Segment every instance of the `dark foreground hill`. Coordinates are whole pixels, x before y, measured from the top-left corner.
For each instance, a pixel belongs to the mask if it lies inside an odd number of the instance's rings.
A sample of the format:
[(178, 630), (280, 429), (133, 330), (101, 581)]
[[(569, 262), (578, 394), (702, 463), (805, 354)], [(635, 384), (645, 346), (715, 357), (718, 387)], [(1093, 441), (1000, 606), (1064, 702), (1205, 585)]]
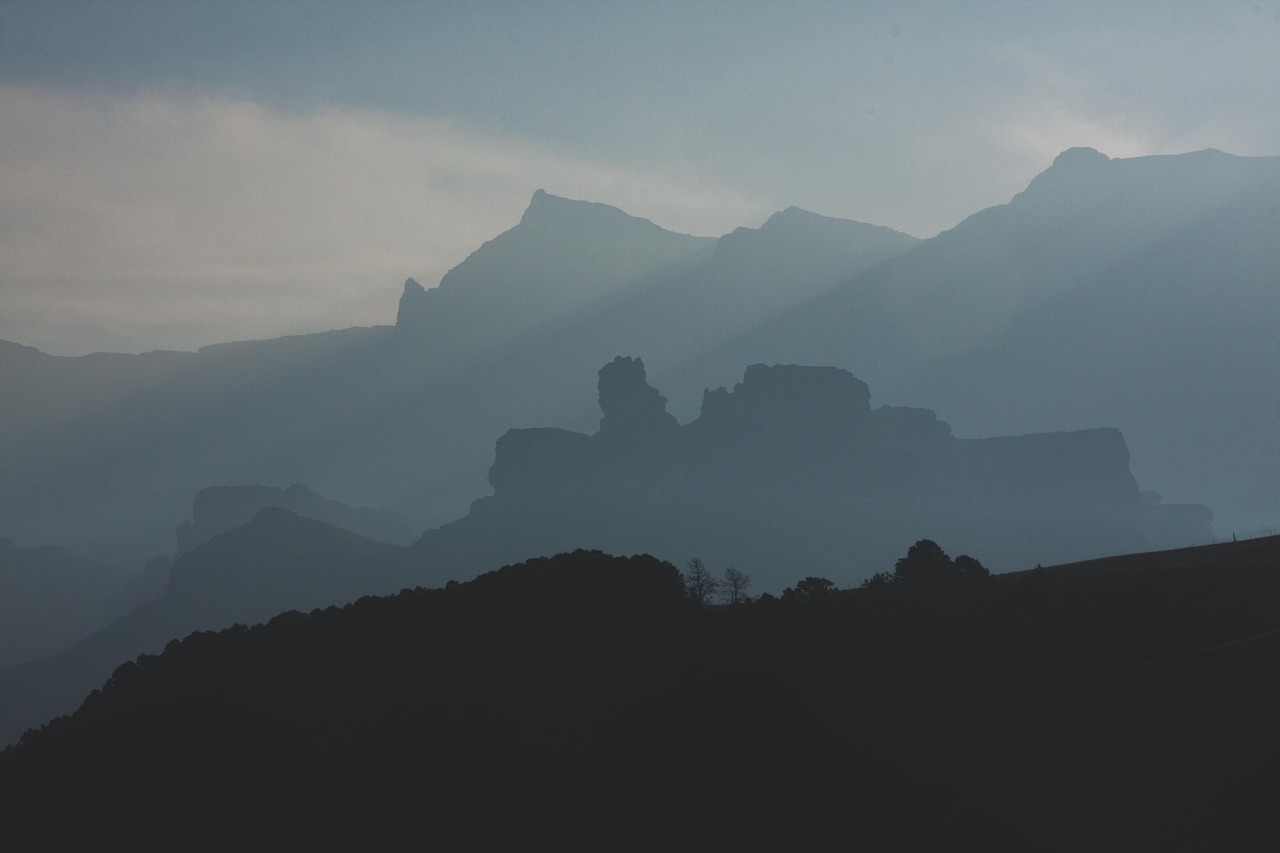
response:
[[(1099, 572), (1041, 571), (999, 582), (921, 542), (895, 573), (854, 592), (828, 591), (819, 583), (798, 584), (785, 597), (718, 609), (692, 604), (674, 567), (648, 557), (616, 558), (584, 551), (512, 566), (445, 589), (409, 591), (307, 614), (287, 613), (262, 626), (196, 634), (124, 666), (71, 717), (56, 721), (0, 756), (0, 789), (10, 833), (38, 831), (51, 843), (127, 829), (133, 840), (287, 838), (293, 843), (351, 833), (368, 843), (407, 832), (425, 844), (551, 841), (561, 846), (613, 848), (643, 844), (777, 842), (897, 849), (1121, 850), (1242, 849), (1244, 840), (1266, 842), (1275, 757), (1280, 757), (1280, 689), (1271, 677), (1280, 658), (1280, 539), (1216, 546), (1196, 568)], [(1235, 559), (1250, 549), (1271, 557)]]

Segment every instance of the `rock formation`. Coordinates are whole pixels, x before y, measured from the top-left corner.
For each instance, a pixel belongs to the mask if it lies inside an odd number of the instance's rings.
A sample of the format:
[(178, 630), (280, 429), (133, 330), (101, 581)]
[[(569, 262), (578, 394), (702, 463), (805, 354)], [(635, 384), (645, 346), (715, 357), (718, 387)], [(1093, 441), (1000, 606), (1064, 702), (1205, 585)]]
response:
[(895, 555), (921, 537), (936, 538), (958, 553), (970, 553), (997, 571), (1163, 546), (1170, 537), (1210, 539), (1208, 510), (1164, 507), (1143, 497), (1129, 469), (1128, 449), (1119, 430), (1106, 428), (981, 439), (958, 439), (931, 410), (900, 407), (871, 408), (869, 387), (846, 371), (829, 367), (752, 364), (735, 388), (705, 391), (701, 417), (681, 427), (667, 411), (665, 398), (647, 383), (642, 360), (618, 357), (599, 371), (601, 425), (594, 437), (558, 429), (512, 429), (499, 440), (490, 478), (495, 494), (476, 502), (467, 518), (426, 534), (415, 550), (460, 576), (527, 557), (584, 547), (623, 553), (647, 552), (679, 564), (697, 555), (713, 567), (734, 566), (755, 576), (759, 591), (776, 590), (800, 576), (819, 573), (847, 586), (891, 565)]

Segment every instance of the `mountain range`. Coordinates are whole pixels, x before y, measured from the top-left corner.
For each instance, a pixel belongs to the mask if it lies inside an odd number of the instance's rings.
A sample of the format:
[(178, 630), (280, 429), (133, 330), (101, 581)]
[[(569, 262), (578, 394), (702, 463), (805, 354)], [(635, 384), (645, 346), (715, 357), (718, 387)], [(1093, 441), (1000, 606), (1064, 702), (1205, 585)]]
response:
[[(386, 566), (305, 606), (468, 576), (517, 559), (588, 545), (735, 564), (776, 590), (796, 556), (847, 584), (867, 577), (913, 536), (945, 534), (1001, 569), (1271, 530), (1280, 516), (1280, 331), (1280, 157), (1239, 157), (1211, 150), (1173, 156), (1113, 159), (1091, 149), (1070, 149), (1007, 204), (983, 210), (931, 240), (792, 208), (715, 239), (676, 234), (609, 206), (535, 193), (519, 224), (483, 245), (431, 289), (406, 281), (394, 325), (214, 345), (199, 351), (59, 357), (0, 340), (0, 535), (9, 537), (8, 557), (41, 553), (95, 567), (79, 598), (39, 610), (41, 630), (6, 639), (5, 661), (17, 664), (56, 651), (159, 603), (184, 570), (171, 562), (277, 506), (381, 542)], [(752, 488), (797, 491), (781, 472), (786, 454), (763, 438), (701, 439), (729, 409), (746, 418), (768, 369), (813, 364), (788, 380), (825, 388), (804, 410), (846, 406), (848, 388), (874, 388), (879, 405), (855, 428), (865, 459), (809, 472), (809, 486), (842, 470), (881, 489), (885, 521), (848, 523), (841, 500), (751, 501)], [(661, 415), (626, 441), (598, 423), (597, 371), (620, 354), (638, 355), (665, 398)], [(600, 503), (555, 521), (530, 487), (599, 490), (611, 470), (615, 516), (606, 523)], [(242, 602), (211, 621), (185, 617), (116, 652), (132, 656), (177, 632), (270, 615)], [(1082, 528), (1061, 523), (1074, 512), (1026, 498), (1039, 479), (1097, 512)], [(707, 466), (719, 465), (720, 516), (682, 512), (691, 505), (708, 506)], [(633, 441), (649, 449), (621, 467), (590, 449)], [(958, 484), (989, 496), (956, 514), (938, 510), (961, 499)], [(690, 470), (650, 451), (672, 436)], [(1066, 487), (1077, 476), (1091, 488), (1112, 477), (1110, 497)], [(675, 483), (682, 500), (664, 507), (661, 490)], [(12, 669), (0, 674), (0, 687), (27, 682)], [(51, 568), (40, 581), (46, 591), (60, 589)], [(773, 471), (751, 454), (774, 454)], [(304, 606), (267, 595), (270, 606)], [(644, 379), (637, 398), (658, 394)]]
[[(1249, 538), (1280, 519), (1280, 160), (1212, 152), (1123, 159), (1071, 148), (1015, 197), (929, 240), (792, 208), (715, 239), (676, 234), (609, 206), (535, 193), (520, 223), (480, 247), (433, 288), (405, 282), (394, 324), (172, 352), (61, 358), (0, 340), (0, 654), (0, 744), (0, 789), (16, 827), (74, 840), (127, 814), (146, 839), (202, 824), (240, 838), (251, 827), (296, 840), (423, 832), (440, 843), (524, 840), (539, 829), (592, 846), (622, 826), (659, 844), (690, 828), (707, 839), (812, 846), (844, 833), (872, 847), (1149, 850), (1272, 849), (1276, 635), (1276, 537)], [(710, 608), (695, 579), (705, 567), (736, 584), (732, 604)], [(1246, 541), (1201, 545), (1239, 530)]]
[(1185, 155), (1112, 159), (1089, 149), (1071, 149), (1007, 204), (984, 210), (931, 240), (791, 209), (715, 240), (675, 234), (610, 207), (536, 193), (519, 224), (482, 246), (432, 289), (406, 282), (396, 324), (175, 352), (59, 358), (0, 342), (0, 532), (24, 546), (54, 544), (95, 559), (133, 566), (168, 550), (195, 492), (207, 486), (302, 483), (346, 504), (398, 511), (418, 531), (456, 520), (483, 493), (494, 441), (511, 427), (590, 428), (594, 406), (589, 390), (597, 367), (619, 353), (642, 355), (680, 422), (695, 417), (703, 389), (733, 385), (745, 365), (760, 362), (838, 366), (869, 382), (883, 404), (936, 406), (962, 437), (1116, 426), (1126, 435), (1138, 480), (1173, 502), (1203, 502), (1214, 510), (1220, 534), (1271, 527), (1280, 515), (1280, 388), (1275, 367), (1280, 295), (1273, 283), (1280, 264), (1280, 158), (1238, 157), (1210, 150)]

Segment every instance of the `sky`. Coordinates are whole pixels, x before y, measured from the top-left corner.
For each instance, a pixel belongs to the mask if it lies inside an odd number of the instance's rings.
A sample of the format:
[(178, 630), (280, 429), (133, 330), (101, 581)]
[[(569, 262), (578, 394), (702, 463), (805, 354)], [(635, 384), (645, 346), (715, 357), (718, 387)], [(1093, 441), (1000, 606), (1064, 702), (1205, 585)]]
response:
[(1085, 144), (1116, 158), (1216, 148), (1240, 155), (1280, 155), (1280, 0), (1253, 2), (699, 2), (313, 2), (0, 0), (0, 337), (57, 355), (197, 348), (211, 343), (392, 323), (403, 281), (411, 276), (429, 287), (484, 242), (517, 223), (534, 190), (611, 204), (672, 230), (715, 237), (791, 206), (931, 237), (984, 207), (1005, 203), (1066, 148)]

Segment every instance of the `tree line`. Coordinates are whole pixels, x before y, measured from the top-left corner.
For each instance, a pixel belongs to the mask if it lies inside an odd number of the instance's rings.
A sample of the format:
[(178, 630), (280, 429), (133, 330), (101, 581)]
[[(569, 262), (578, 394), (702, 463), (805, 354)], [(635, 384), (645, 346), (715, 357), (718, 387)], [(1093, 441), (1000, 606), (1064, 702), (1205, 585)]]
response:
[[(952, 558), (932, 539), (920, 539), (909, 548), (906, 555), (897, 560), (892, 572), (879, 571), (863, 582), (861, 589), (877, 590), (892, 587), (946, 589), (982, 584), (991, 580), (991, 573), (978, 559), (964, 554)], [(726, 568), (718, 579), (700, 557), (694, 557), (688, 561), (681, 577), (688, 600), (696, 606), (707, 606), (717, 603), (730, 606), (776, 600), (768, 592), (754, 598), (747, 593), (753, 581), (749, 575), (732, 566)], [(807, 576), (781, 593), (781, 601), (804, 602), (815, 601), (841, 591), (831, 580), (818, 576)]]

